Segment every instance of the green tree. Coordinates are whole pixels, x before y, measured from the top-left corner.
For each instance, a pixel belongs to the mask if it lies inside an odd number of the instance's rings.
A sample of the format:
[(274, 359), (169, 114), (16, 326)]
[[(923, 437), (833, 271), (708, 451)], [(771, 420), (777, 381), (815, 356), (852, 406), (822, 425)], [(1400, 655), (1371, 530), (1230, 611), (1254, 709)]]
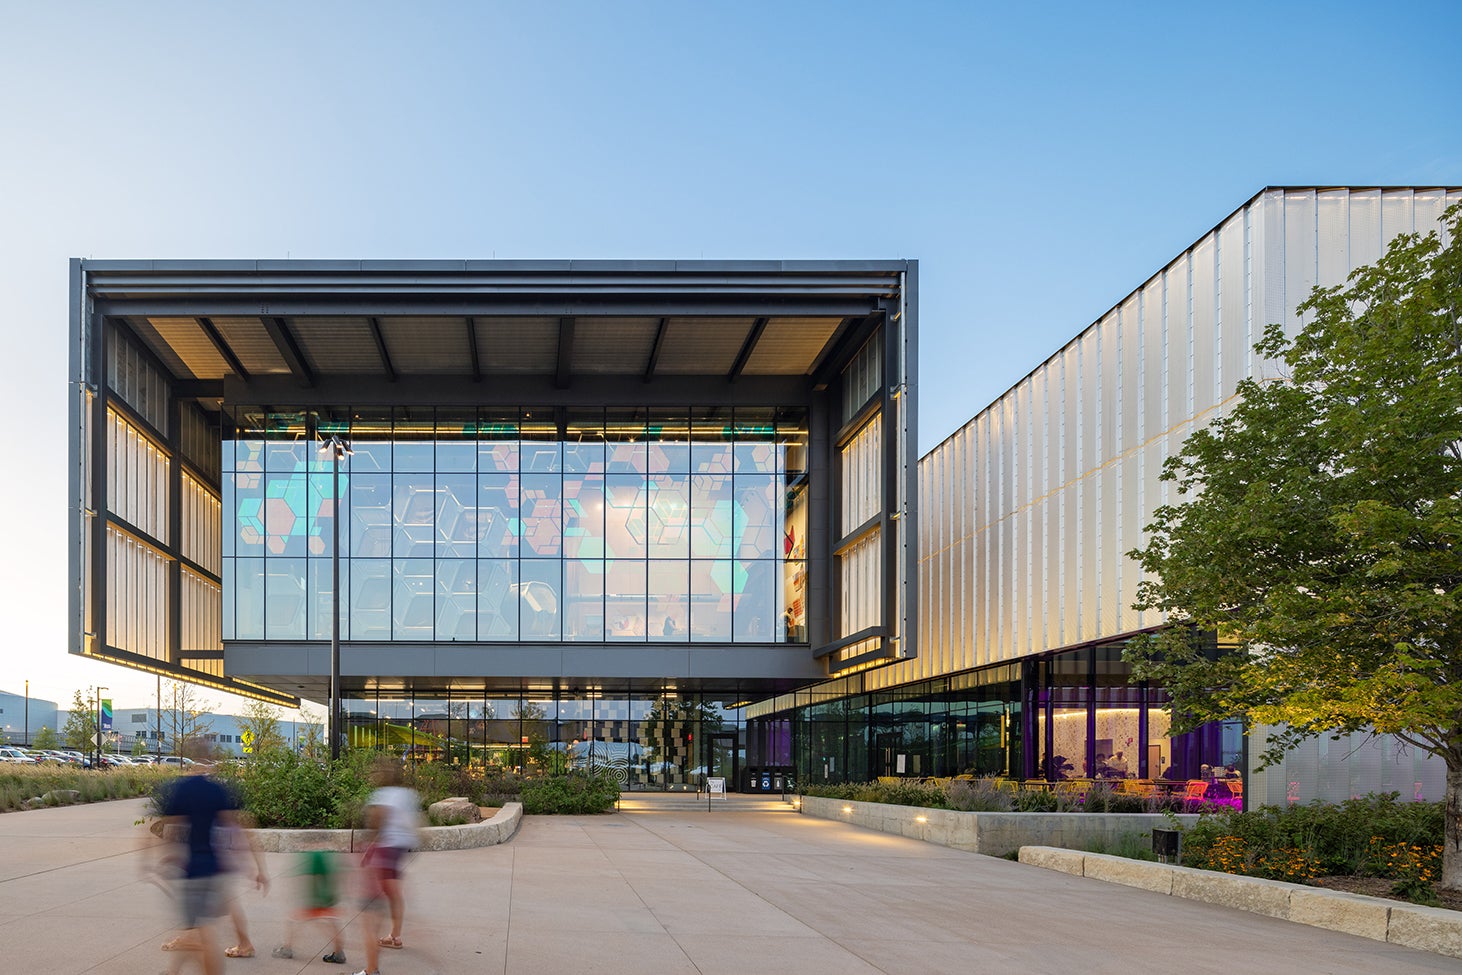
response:
[(86, 753), (96, 750), (97, 718), (95, 710), (95, 694), (93, 688), (88, 687), (84, 698), (81, 689), (74, 690), (72, 706), (62, 729), (61, 735), (68, 748)]
[[(1445, 762), (1447, 775), (1444, 888), (1462, 889), (1462, 428), (1462, 206), (1453, 206), (1443, 218), (1443, 236), (1399, 236), (1376, 264), (1355, 270), (1344, 286), (1318, 289), (1298, 307), (1308, 323), (1292, 340), (1271, 325), (1255, 349), (1286, 373), (1276, 380), (1244, 380), (1234, 409), (1186, 441), (1162, 474), (1188, 501), (1158, 508), (1144, 548), (1131, 553), (1148, 573), (1135, 606), (1166, 613), (1175, 626), (1128, 649), (1137, 678), (1158, 681), (1173, 691), (1174, 730), (1187, 730), (1205, 721), (1234, 717), (1277, 727), (1263, 760), (1272, 762), (1305, 737), (1353, 732), (1391, 734)], [(1214, 654), (1212, 634), (1243, 647), (1242, 653)]]
[(147, 754), (148, 748), (146, 739), (139, 733), (134, 739), (131, 751), (132, 756), (138, 756)]
[(267, 702), (251, 699), (245, 705), (240, 716), (242, 728), (241, 736), (254, 755), (262, 755), (286, 749), (287, 744), (280, 728), (280, 710)]
[(44, 725), (34, 734), (32, 741), (32, 747), (42, 750), (52, 750), (58, 747), (59, 740), (55, 731)]

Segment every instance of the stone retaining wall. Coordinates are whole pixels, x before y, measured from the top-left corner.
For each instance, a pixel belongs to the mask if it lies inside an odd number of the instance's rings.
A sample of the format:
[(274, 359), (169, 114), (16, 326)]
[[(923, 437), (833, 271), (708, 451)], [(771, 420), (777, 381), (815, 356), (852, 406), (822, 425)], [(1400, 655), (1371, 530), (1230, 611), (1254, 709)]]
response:
[[(432, 851), (468, 849), (500, 844), (511, 838), (520, 826), (523, 806), (518, 802), (508, 802), (489, 819), (478, 823), (451, 826), (425, 827), (420, 830), (420, 851)], [(248, 831), (261, 852), (298, 852), (312, 850), (325, 850), (339, 852), (359, 852), (369, 841), (372, 831), (344, 829), (256, 829)]]
[(1283, 882), (1049, 847), (1027, 846), (1019, 850), (1019, 862), (1085, 877), (1232, 908), (1427, 951), (1462, 958), (1462, 912)]
[[(847, 823), (967, 851), (996, 856), (1012, 855), (1025, 846), (1047, 846), (1083, 849), (1096, 845), (1116, 846), (1124, 837), (1135, 836), (1147, 843), (1153, 828), (1171, 826), (1171, 818), (1161, 814), (968, 812), (802, 796), (800, 809), (804, 814)], [(1197, 816), (1182, 815), (1177, 818), (1186, 823), (1196, 822)]]

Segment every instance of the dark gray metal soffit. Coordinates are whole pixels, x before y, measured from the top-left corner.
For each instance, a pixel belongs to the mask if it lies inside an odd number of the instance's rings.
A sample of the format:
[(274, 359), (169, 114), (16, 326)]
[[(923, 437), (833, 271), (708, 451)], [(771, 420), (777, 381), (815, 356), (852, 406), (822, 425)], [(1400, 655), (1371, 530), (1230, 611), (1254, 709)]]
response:
[(420, 376), (546, 376), (565, 389), (582, 376), (636, 376), (651, 382), (662, 376), (809, 376), (854, 326), (894, 293), (913, 262), (821, 261), (485, 261), (81, 261), (86, 287), (97, 314), (125, 319), (178, 380), (252, 379), (264, 375), (292, 374), (298, 386), (312, 386), (329, 376), (377, 376), (387, 381)]

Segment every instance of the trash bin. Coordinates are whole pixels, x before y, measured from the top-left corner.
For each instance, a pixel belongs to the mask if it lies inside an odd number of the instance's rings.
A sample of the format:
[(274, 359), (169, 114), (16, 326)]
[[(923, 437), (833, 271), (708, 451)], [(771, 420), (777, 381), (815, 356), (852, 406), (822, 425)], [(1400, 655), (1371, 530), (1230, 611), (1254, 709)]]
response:
[(783, 775), (779, 773), (774, 776), (773, 785), (773, 791), (779, 792), (783, 791)]
[(771, 790), (771, 772), (763, 772), (761, 776), (761, 791), (766, 792)]
[(1179, 863), (1181, 852), (1181, 831), (1174, 829), (1155, 828), (1152, 832), (1152, 850), (1161, 863)]

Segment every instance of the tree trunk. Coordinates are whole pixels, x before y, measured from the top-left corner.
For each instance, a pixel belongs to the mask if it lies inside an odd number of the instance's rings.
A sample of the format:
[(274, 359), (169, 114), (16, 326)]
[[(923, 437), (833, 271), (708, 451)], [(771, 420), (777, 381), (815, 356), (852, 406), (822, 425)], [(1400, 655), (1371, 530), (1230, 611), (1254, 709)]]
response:
[(1438, 887), (1450, 890), (1462, 890), (1462, 754), (1450, 749), (1446, 757), (1446, 799), (1444, 813), (1444, 844), (1442, 876)]

